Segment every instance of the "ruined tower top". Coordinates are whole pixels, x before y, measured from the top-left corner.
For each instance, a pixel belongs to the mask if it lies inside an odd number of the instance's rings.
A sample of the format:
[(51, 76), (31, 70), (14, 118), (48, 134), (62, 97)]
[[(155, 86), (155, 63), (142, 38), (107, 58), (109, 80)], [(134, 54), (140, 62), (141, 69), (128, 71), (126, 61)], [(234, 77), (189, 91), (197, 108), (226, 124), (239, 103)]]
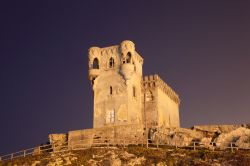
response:
[(89, 64), (89, 78), (94, 84), (94, 80), (99, 76), (102, 71), (113, 70), (120, 70), (120, 71), (123, 75), (125, 79), (130, 79), (133, 74), (137, 74), (141, 76), (142, 76), (142, 72), (143, 58), (137, 53), (135, 49), (135, 45), (132, 41), (126, 40), (124, 40), (118, 45), (107, 47), (102, 48), (98, 47), (92, 47), (88, 50)]

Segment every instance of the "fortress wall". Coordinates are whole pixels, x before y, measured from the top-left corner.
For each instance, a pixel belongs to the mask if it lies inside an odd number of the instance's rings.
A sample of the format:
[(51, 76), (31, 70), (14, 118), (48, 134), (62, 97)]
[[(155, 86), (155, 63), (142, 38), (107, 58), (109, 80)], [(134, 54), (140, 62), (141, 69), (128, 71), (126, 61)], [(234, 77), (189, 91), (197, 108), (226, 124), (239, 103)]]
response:
[(108, 126), (106, 127), (91, 129), (78, 130), (74, 131), (70, 131), (68, 134), (68, 143), (69, 147), (73, 147), (77, 144), (78, 144), (81, 139), (83, 141), (80, 143), (85, 143), (86, 146), (90, 146), (94, 143), (107, 143), (107, 142), (111, 143), (115, 141), (118, 141), (121, 145), (123, 142), (123, 140), (128, 143), (130, 141), (134, 142), (143, 140), (144, 136), (143, 137), (144, 131), (143, 125), (132, 124), (130, 125)]
[(133, 75), (131, 79), (126, 81), (127, 86), (128, 100), (128, 122), (134, 124), (142, 124), (143, 122), (141, 110), (142, 108), (142, 102), (141, 95), (142, 97), (141, 86), (141, 77), (139, 77), (135, 75)]
[[(144, 93), (146, 93), (146, 99), (145, 106), (147, 123), (149, 127), (156, 126), (175, 127), (179, 127), (180, 126), (179, 113), (179, 108), (180, 100), (178, 96), (158, 75), (151, 75), (149, 76), (145, 76), (142, 83), (144, 88)], [(152, 93), (153, 98), (151, 102), (147, 98), (149, 91)], [(156, 122), (155, 125), (152, 125), (152, 122)]]
[(150, 87), (156, 86), (162, 90), (168, 97), (169, 95), (169, 98), (175, 102), (175, 103), (180, 104), (180, 100), (178, 94), (166, 83), (156, 74), (154, 75), (145, 76), (143, 79), (143, 83), (142, 83), (145, 88)]
[(172, 127), (180, 127), (179, 112), (179, 106), (177, 103), (170, 99), (170, 97), (163, 92), (160, 88), (157, 89), (158, 93), (158, 124), (159, 126)]
[[(143, 118), (144, 122), (146, 119), (147, 127), (148, 128), (152, 128), (150, 127), (157, 126), (158, 124), (158, 118), (157, 101), (158, 101), (157, 97), (158, 97), (156, 88), (154, 87), (149, 87), (143, 92), (146, 93), (142, 95), (142, 100), (144, 104), (142, 108), (143, 108), (142, 112), (143, 114)], [(145, 99), (145, 104), (144, 102)], [(145, 125), (145, 122), (144, 123)]]
[[(121, 75), (120, 75), (115, 71), (109, 71), (107, 72), (106, 72), (100, 76), (95, 80), (94, 91), (94, 115), (93, 124), (94, 128), (97, 128), (112, 124), (117, 125), (121, 125), (126, 123), (130, 120), (128, 116), (128, 110), (127, 106), (128, 102), (128, 96), (127, 87)], [(111, 121), (111, 114), (113, 114), (115, 119)], [(112, 94), (110, 94), (110, 87), (112, 87)]]

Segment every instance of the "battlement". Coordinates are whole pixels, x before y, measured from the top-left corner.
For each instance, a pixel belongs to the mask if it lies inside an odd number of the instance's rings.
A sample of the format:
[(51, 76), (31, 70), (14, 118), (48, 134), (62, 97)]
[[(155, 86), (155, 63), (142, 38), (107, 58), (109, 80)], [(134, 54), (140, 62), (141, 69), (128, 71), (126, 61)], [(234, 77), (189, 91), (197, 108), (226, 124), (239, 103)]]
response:
[(89, 48), (88, 53), (90, 59), (93, 59), (95, 57), (99, 58), (105, 56), (103, 57), (110, 55), (117, 55), (122, 58), (122, 57), (125, 53), (126, 52), (131, 52), (133, 56), (133, 58), (142, 64), (143, 64), (143, 59), (135, 50), (135, 46), (133, 42), (131, 41), (126, 40), (122, 42), (118, 45), (115, 45), (107, 47), (93, 47)]
[(117, 54), (119, 51), (119, 46), (117, 45), (113, 46), (100, 48), (101, 47), (93, 47), (89, 48), (88, 53), (90, 57), (92, 56), (99, 57), (108, 55)]
[(144, 88), (151, 87), (156, 87), (160, 88), (163, 92), (169, 96), (172, 100), (178, 104), (180, 104), (180, 100), (178, 94), (166, 83), (156, 74), (154, 75), (144, 76), (142, 83), (144, 87)]
[(119, 52), (119, 46), (117, 45), (113, 46), (100, 48), (100, 54), (101, 56), (105, 56), (114, 54), (118, 54)]

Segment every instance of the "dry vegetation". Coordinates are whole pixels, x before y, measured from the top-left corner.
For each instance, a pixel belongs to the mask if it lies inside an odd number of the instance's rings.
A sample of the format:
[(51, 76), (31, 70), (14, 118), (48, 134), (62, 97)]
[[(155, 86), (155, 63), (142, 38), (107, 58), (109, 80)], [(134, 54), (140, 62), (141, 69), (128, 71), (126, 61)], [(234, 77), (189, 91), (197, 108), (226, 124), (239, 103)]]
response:
[(0, 163), (0, 166), (16, 165), (18, 166), (25, 165), (46, 165), (50, 166), (63, 165), (72, 165), (76, 166), (87, 165), (154, 165), (183, 166), (188, 165), (199, 166), (220, 165), (245, 166), (249, 166), (250, 160), (250, 151), (237, 151), (233, 152), (227, 151), (216, 151), (214, 152), (202, 149), (201, 150), (179, 149), (172, 149), (165, 147), (157, 149), (147, 149), (143, 147), (139, 146), (130, 146), (125, 148), (94, 148), (83, 150), (66, 152), (62, 153), (52, 154), (47, 154), (39, 155), (16, 159), (12, 161), (8, 161)]

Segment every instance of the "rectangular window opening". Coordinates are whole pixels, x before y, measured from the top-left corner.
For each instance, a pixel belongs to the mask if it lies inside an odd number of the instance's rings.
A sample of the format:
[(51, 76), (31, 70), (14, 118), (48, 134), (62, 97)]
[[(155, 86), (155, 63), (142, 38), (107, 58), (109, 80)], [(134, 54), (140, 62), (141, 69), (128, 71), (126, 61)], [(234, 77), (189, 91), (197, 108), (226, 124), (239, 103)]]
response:
[(136, 89), (137, 88), (133, 87), (133, 97), (136, 97)]

